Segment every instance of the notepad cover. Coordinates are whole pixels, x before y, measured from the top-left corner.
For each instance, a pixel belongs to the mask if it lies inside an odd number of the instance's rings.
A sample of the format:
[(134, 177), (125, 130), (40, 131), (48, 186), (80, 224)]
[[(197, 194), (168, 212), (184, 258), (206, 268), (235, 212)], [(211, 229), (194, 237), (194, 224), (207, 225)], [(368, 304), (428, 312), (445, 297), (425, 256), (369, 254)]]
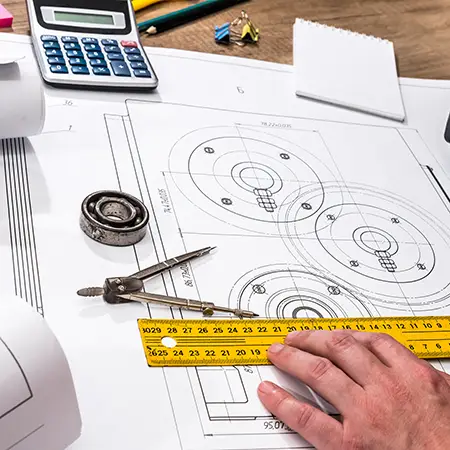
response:
[(387, 40), (348, 31), (300, 19), (297, 20), (294, 26), (294, 49), (295, 87), (297, 95), (402, 121), (406, 118), (399, 84), (393, 43)]

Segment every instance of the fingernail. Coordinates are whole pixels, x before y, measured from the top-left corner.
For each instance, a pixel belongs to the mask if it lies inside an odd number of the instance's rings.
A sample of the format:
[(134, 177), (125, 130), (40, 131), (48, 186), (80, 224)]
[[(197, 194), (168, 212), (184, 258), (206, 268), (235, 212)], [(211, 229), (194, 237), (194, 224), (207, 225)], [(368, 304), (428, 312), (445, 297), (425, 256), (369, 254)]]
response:
[(275, 392), (276, 388), (274, 384), (270, 382), (265, 381), (261, 383), (260, 383), (258, 387), (258, 389), (261, 393), (265, 394), (269, 394)]
[(278, 343), (275, 343), (271, 345), (268, 350), (269, 350), (270, 353), (277, 353), (283, 350), (284, 346), (282, 344)]

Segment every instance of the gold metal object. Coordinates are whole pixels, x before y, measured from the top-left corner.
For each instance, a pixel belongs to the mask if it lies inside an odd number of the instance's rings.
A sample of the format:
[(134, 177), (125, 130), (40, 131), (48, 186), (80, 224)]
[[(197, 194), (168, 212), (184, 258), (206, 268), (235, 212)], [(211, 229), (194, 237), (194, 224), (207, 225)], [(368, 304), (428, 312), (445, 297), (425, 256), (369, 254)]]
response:
[(250, 311), (223, 307), (215, 305), (214, 303), (170, 296), (143, 292), (144, 288), (144, 280), (163, 273), (173, 268), (178, 265), (210, 253), (215, 247), (208, 247), (179, 256), (162, 262), (126, 277), (112, 277), (105, 280), (103, 287), (91, 287), (80, 289), (77, 293), (79, 296), (88, 297), (102, 296), (107, 303), (116, 304), (135, 302), (155, 303), (172, 307), (202, 312), (206, 316), (212, 316), (217, 312), (230, 313), (241, 318), (248, 318), (257, 317), (258, 315)]

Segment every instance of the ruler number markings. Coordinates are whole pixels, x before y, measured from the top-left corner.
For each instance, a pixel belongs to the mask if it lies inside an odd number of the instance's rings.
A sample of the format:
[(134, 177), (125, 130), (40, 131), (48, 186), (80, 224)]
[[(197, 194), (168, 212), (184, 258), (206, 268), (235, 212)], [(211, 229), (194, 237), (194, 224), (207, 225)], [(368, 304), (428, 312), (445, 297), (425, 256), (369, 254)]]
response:
[[(424, 358), (450, 357), (450, 317), (406, 317), (378, 318), (366, 318), (336, 319), (288, 319), (218, 320), (214, 319), (200, 320), (173, 320), (139, 319), (139, 329), (149, 365), (159, 366), (240, 365), (245, 366), (270, 364), (266, 356), (266, 350), (274, 342), (282, 342), (287, 334), (294, 331), (315, 330), (330, 330), (347, 329), (361, 331), (385, 333), (391, 335), (417, 355)], [(168, 348), (161, 343), (162, 339), (168, 336), (174, 338), (174, 348)]]

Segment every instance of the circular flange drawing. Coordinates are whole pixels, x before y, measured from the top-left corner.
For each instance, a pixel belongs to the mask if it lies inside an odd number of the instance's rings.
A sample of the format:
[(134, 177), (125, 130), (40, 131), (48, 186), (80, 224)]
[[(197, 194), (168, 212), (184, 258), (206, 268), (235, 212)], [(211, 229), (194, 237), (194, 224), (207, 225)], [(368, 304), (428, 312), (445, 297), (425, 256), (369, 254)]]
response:
[(229, 295), (229, 307), (248, 308), (263, 317), (272, 318), (328, 318), (351, 317), (368, 317), (378, 315), (375, 308), (362, 295), (356, 294), (352, 288), (346, 284), (340, 282), (338, 283), (330, 278), (307, 271), (303, 267), (284, 265), (280, 264), (261, 267), (242, 276), (233, 287)]
[(359, 185), (347, 185), (347, 194), (341, 185), (330, 185), (325, 187), (327, 197), (324, 206), (315, 219), (315, 235), (317, 239), (304, 239), (296, 232), (295, 223), (286, 222), (282, 228), (283, 238), (288, 248), (297, 259), (332, 274), (342, 280), (349, 280), (355, 286), (363, 291), (371, 301), (391, 309), (403, 309), (411, 311), (429, 311), (447, 306), (449, 302), (450, 290), (450, 278), (447, 274), (450, 263), (450, 231), (440, 221), (407, 200), (390, 193)]
[[(322, 207), (324, 200), (322, 180), (334, 180), (333, 175), (317, 157), (297, 145), (270, 134), (242, 127), (211, 127), (197, 130), (184, 136), (172, 149), (169, 160), (170, 173), (178, 189), (194, 204), (204, 212), (225, 222), (250, 231), (267, 231), (267, 224), (276, 224), (281, 216), (288, 220), (301, 221), (313, 217)], [(286, 213), (293, 204), (297, 205), (297, 214), (293, 217)], [(307, 194), (313, 189), (316, 194), (313, 198)], [(310, 197), (310, 201), (302, 201), (305, 196)]]

